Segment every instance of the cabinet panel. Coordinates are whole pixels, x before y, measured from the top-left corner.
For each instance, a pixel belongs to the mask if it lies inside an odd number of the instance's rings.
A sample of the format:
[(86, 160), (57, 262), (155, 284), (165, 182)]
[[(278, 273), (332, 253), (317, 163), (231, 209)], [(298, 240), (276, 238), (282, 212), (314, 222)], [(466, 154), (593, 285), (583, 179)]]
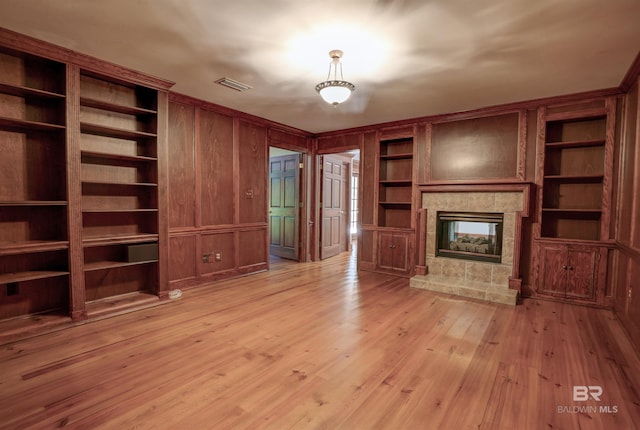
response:
[(379, 232), (378, 235), (378, 268), (385, 270), (394, 270), (394, 252), (393, 248), (394, 240), (393, 233)]
[(550, 246), (542, 248), (542, 266), (541, 270), (542, 278), (541, 292), (548, 294), (564, 297), (565, 293), (567, 278), (567, 273), (565, 269), (567, 257), (567, 252), (566, 247), (562, 246), (558, 247)]
[(409, 263), (410, 249), (410, 238), (408, 233), (379, 231), (378, 234), (378, 269), (403, 274), (408, 274), (411, 268)]
[(541, 262), (538, 277), (538, 293), (569, 300), (596, 302), (600, 300), (598, 288), (598, 280), (605, 278), (599, 275), (600, 266), (599, 261), (603, 249), (597, 246), (570, 245), (545, 243), (538, 246), (539, 258)]
[(201, 222), (202, 226), (233, 224), (234, 220), (234, 179), (235, 171), (233, 153), (234, 149), (233, 140), (233, 118), (206, 110), (202, 109), (199, 111), (199, 153), (197, 158), (201, 177)]
[(169, 199), (169, 228), (195, 226), (195, 205), (196, 197), (195, 192), (196, 188), (195, 181), (195, 143), (194, 138), (195, 116), (195, 110), (193, 106), (188, 106), (170, 102), (169, 107), (169, 154), (169, 173), (168, 177)]
[(240, 194), (239, 205), (239, 223), (254, 223), (267, 222), (266, 215), (267, 211), (266, 202), (267, 155), (266, 136), (266, 131), (265, 127), (245, 122), (240, 120), (238, 135), (239, 169), (242, 173), (239, 177), (239, 190)]
[(574, 249), (568, 251), (567, 265), (569, 274), (567, 281), (566, 296), (569, 298), (574, 298), (586, 300), (595, 300), (595, 292), (597, 261), (597, 251), (593, 249)]

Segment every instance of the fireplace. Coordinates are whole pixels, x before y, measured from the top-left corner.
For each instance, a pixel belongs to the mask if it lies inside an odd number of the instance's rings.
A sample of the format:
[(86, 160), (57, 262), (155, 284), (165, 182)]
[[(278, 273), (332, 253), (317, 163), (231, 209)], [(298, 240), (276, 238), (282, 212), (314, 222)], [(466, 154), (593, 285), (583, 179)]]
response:
[(487, 262), (500, 263), (502, 258), (503, 213), (463, 212), (451, 212), (437, 211), (436, 256)]
[[(531, 199), (530, 184), (522, 183), (490, 184), (440, 185), (423, 185), (418, 188), (421, 194), (421, 206), (418, 212), (417, 222), (419, 243), (416, 275), (409, 281), (412, 287), (488, 301), (514, 305), (522, 284), (522, 279), (519, 272), (521, 251), (523, 218), (529, 217)], [(462, 242), (473, 244), (461, 246)]]

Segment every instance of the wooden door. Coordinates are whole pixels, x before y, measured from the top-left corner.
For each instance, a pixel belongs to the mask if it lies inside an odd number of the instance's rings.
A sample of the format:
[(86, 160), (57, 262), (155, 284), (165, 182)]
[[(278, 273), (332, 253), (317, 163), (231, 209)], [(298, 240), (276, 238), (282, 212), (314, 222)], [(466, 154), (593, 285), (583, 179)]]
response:
[(346, 250), (347, 232), (345, 206), (345, 195), (347, 183), (347, 170), (344, 165), (344, 158), (337, 156), (326, 155), (321, 158), (322, 167), (322, 178), (321, 231), (320, 235), (321, 239), (321, 253), (320, 258), (325, 259), (338, 254), (343, 250)]
[(567, 247), (563, 245), (546, 245), (541, 248), (541, 272), (539, 277), (542, 281), (542, 285), (539, 286), (541, 293), (562, 297), (564, 298), (566, 294), (567, 272)]
[(596, 272), (598, 252), (592, 248), (588, 247), (581, 248), (575, 247), (570, 247), (567, 256), (567, 276), (566, 297), (583, 300), (595, 300), (596, 296)]
[(289, 259), (298, 260), (299, 256), (299, 197), (300, 179), (299, 170), (300, 158), (299, 153), (269, 158), (269, 200), (270, 254)]

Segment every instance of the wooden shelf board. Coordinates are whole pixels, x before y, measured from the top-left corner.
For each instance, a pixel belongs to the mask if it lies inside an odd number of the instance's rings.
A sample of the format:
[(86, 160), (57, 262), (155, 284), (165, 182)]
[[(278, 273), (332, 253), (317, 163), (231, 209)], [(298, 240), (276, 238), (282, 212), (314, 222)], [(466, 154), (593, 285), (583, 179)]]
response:
[(137, 243), (148, 242), (153, 242), (158, 240), (158, 234), (138, 234), (136, 235), (124, 235), (120, 236), (98, 237), (89, 237), (83, 239), (83, 247), (90, 247), (110, 245), (121, 244)]
[(145, 264), (154, 263), (158, 262), (157, 258), (156, 260), (149, 260), (134, 262), (108, 261), (103, 261), (88, 263), (84, 263), (84, 271), (95, 271), (123, 267)]
[(97, 158), (116, 160), (130, 161), (145, 162), (157, 162), (157, 158), (153, 157), (128, 155), (118, 154), (105, 153), (92, 151), (86, 151), (81, 151), (82, 156), (92, 157)]
[(18, 85), (14, 85), (0, 82), (0, 93), (2, 93), (20, 97), (36, 97), (46, 99), (64, 99), (65, 95), (61, 94), (33, 88), (26, 87)]
[(94, 108), (126, 114), (135, 115), (156, 115), (157, 111), (149, 109), (133, 106), (122, 105), (84, 97), (80, 97), (80, 102), (81, 106), (84, 106)]
[(546, 115), (546, 122), (559, 122), (568, 121), (570, 122), (584, 120), (586, 121), (596, 119), (605, 119), (607, 114), (606, 108), (602, 107), (603, 108), (596, 108), (565, 112), (560, 112)]
[(605, 146), (605, 139), (585, 140), (574, 141), (558, 142), (547, 142), (545, 145), (546, 148), (551, 149), (572, 148), (575, 147), (584, 147)]
[(158, 212), (158, 209), (83, 209), (82, 212), (85, 213), (141, 213), (147, 213)]
[(30, 240), (32, 241), (18, 242), (0, 242), (0, 256), (49, 251), (63, 250), (68, 248), (68, 241), (56, 241)]
[(544, 176), (544, 181), (565, 182), (573, 182), (580, 183), (587, 182), (594, 183), (601, 182), (604, 177), (601, 173), (600, 175), (550, 175)]
[(20, 207), (41, 206), (67, 206), (67, 201), (51, 200), (52, 201), (36, 200), (26, 200), (24, 201), (4, 201), (0, 202), (0, 207)]
[(23, 282), (33, 280), (55, 277), (68, 275), (70, 273), (66, 271), (23, 271), (25, 272), (20, 272), (0, 274), (0, 284), (4, 284), (14, 282)]
[(55, 124), (24, 120), (4, 117), (0, 117), (0, 129), (2, 130), (18, 132), (39, 131), (57, 131), (64, 130), (66, 126)]
[(155, 138), (157, 134), (140, 131), (123, 129), (88, 123), (81, 122), (81, 132), (90, 134), (94, 134), (108, 137), (129, 139), (150, 138)]
[(162, 304), (158, 296), (147, 291), (139, 291), (131, 293), (109, 297), (94, 301), (90, 301), (85, 304), (88, 317), (91, 319), (107, 316), (117, 315), (122, 313), (129, 312), (136, 309), (141, 309), (157, 305)]
[(400, 153), (398, 154), (381, 154), (380, 157), (381, 160), (406, 159), (412, 159), (414, 154), (410, 153)]
[(82, 181), (82, 184), (93, 185), (102, 185), (113, 186), (136, 187), (155, 187), (158, 185), (155, 183), (129, 183), (117, 182), (113, 182), (87, 181)]
[(394, 202), (384, 201), (380, 201), (379, 203), (380, 205), (389, 206), (411, 206), (412, 203), (410, 202)]
[(580, 214), (584, 213), (585, 214), (601, 214), (603, 210), (599, 209), (574, 209), (552, 208), (543, 208), (542, 211), (544, 212), (557, 213)]
[(407, 179), (405, 180), (381, 180), (378, 182), (382, 185), (389, 185), (393, 186), (394, 185), (401, 186), (405, 185), (409, 186), (413, 184), (412, 183), (411, 179)]

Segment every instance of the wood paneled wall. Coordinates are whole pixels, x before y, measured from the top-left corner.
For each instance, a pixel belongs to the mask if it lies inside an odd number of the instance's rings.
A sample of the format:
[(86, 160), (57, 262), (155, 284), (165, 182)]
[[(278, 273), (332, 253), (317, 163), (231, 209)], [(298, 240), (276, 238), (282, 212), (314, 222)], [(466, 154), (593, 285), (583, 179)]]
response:
[(613, 267), (609, 282), (616, 286), (614, 300), (615, 311), (626, 328), (637, 350), (640, 351), (640, 129), (640, 110), (639, 106), (640, 92), (639, 78), (636, 76), (635, 82), (622, 99), (623, 113), (619, 118), (620, 126), (618, 130), (620, 137), (620, 144), (617, 149), (617, 168), (616, 201), (615, 234), (617, 247), (614, 253), (611, 263)]
[(248, 118), (242, 114), (181, 95), (172, 94), (169, 106), (169, 279), (172, 286), (184, 288), (217, 279), (268, 269), (267, 178), (268, 145), (273, 140), (278, 146), (307, 151), (307, 138), (273, 127), (264, 120)]

